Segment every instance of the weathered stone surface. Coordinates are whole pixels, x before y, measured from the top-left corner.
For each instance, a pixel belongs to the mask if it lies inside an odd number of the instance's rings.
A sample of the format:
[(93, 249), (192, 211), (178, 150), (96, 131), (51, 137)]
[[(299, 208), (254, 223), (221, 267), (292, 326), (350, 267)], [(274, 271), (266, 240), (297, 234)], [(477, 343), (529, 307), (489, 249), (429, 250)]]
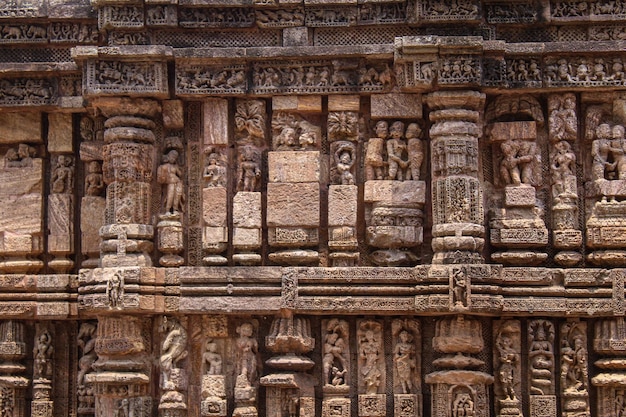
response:
[(373, 118), (389, 118), (418, 119), (422, 117), (422, 96), (419, 94), (405, 94), (393, 93), (391, 94), (373, 94), (371, 97), (371, 114)]
[(224, 145), (228, 143), (228, 101), (224, 99), (215, 98), (213, 99), (208, 99), (203, 102), (203, 121), (204, 125), (203, 129), (204, 145)]
[(329, 187), (328, 206), (328, 210), (329, 214), (328, 221), (329, 226), (352, 226), (357, 224), (358, 191), (358, 187), (354, 185), (333, 185)]
[(37, 112), (26, 112), (14, 113), (0, 113), (0, 143), (6, 144), (25, 143), (42, 143), (41, 113)]
[(225, 187), (214, 187), (203, 189), (203, 217), (204, 221), (207, 226), (225, 226), (227, 222), (227, 202), (226, 198), (227, 194)]
[(233, 199), (233, 226), (241, 228), (256, 228), (260, 229), (262, 226), (262, 220), (261, 203), (262, 195), (258, 192), (238, 192)]
[(318, 183), (297, 183), (293, 184), (285, 183), (269, 183), (267, 186), (267, 223), (269, 227), (292, 226), (305, 226), (318, 227), (320, 220), (320, 213), (319, 209), (320, 201), (320, 192)]
[(315, 182), (320, 180), (320, 153), (316, 151), (283, 151), (279, 152), (268, 152), (268, 161), (269, 179), (270, 183), (308, 183)]
[(53, 113), (48, 115), (48, 140), (47, 144), (48, 152), (55, 153), (73, 153), (73, 130), (72, 113)]

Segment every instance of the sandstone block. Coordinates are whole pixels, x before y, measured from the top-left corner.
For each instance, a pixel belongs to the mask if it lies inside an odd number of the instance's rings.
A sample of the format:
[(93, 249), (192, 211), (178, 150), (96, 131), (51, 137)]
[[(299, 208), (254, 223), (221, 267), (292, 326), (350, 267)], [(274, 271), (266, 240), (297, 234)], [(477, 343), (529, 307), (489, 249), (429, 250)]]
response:
[(41, 234), (43, 230), (42, 226), (43, 210), (42, 203), (42, 198), (40, 194), (28, 194), (19, 196), (3, 196), (1, 200), (4, 209), (0, 211), (0, 231), (11, 232), (17, 234)]
[(223, 243), (228, 241), (228, 229), (225, 227), (203, 227), (203, 243), (208, 244)]
[(357, 209), (358, 203), (357, 199), (358, 195), (358, 187), (355, 185), (332, 185), (329, 187), (328, 204), (328, 222), (329, 226), (352, 226), (356, 225), (357, 219)]
[(204, 126), (204, 145), (228, 145), (228, 101), (225, 99), (213, 98), (211, 99), (206, 99), (203, 104), (203, 108), (204, 116), (203, 120)]
[(306, 183), (319, 182), (320, 178), (320, 151), (280, 151), (278, 152), (268, 152), (268, 159), (269, 183)]
[(537, 136), (536, 123), (533, 121), (521, 121), (517, 122), (504, 122), (494, 123), (492, 128), (490, 138), (491, 136), (492, 141), (502, 141), (519, 139), (524, 140), (534, 140)]
[(283, 28), (283, 46), (309, 46), (309, 27), (300, 26), (302, 27)]
[(99, 228), (104, 225), (104, 214), (106, 202), (104, 197), (84, 196), (81, 201), (81, 216), (80, 220), (81, 240), (82, 253), (95, 253), (99, 252), (100, 243)]
[(203, 218), (207, 226), (226, 226), (227, 216), (227, 193), (225, 187), (212, 187), (203, 189)]
[(73, 152), (73, 134), (72, 113), (50, 113), (48, 116), (48, 141), (47, 145), (49, 153), (69, 153)]
[(404, 181), (378, 180), (374, 180), (365, 182), (364, 195), (364, 201), (368, 203), (382, 203), (399, 207), (405, 206), (410, 207), (421, 206), (425, 204), (425, 183), (422, 181)]
[(357, 95), (330, 95), (328, 98), (328, 111), (351, 111), (358, 112), (360, 109), (360, 97)]
[(288, 111), (311, 112), (322, 112), (321, 96), (274, 96), (272, 99), (272, 107), (274, 111)]
[(536, 195), (535, 188), (531, 186), (523, 186), (509, 186), (505, 187), (505, 206), (510, 207), (534, 207), (536, 202)]
[(41, 113), (37, 112), (20, 112), (18, 113), (0, 113), (0, 143), (4, 144), (25, 143), (42, 143), (41, 117)]
[(39, 158), (33, 158), (31, 166), (15, 168), (8, 168), (0, 169), (0, 196), (15, 196), (36, 193), (40, 194), (42, 191), (42, 177), (43, 173), (42, 166), (42, 160)]
[(407, 118), (418, 119), (422, 117), (422, 96), (418, 94), (389, 93), (391, 94), (373, 94), (371, 97), (371, 118)]
[(250, 228), (234, 227), (233, 232), (233, 246), (237, 248), (257, 248), (261, 246), (261, 240), (262, 240), (260, 228)]
[(292, 226), (303, 226), (318, 227), (320, 222), (320, 192), (318, 183), (301, 183), (295, 184), (269, 183), (267, 186), (267, 224), (269, 227)]
[(238, 192), (233, 199), (233, 226), (241, 228), (262, 228), (262, 219), (261, 192)]
[(165, 100), (162, 102), (163, 110), (163, 124), (166, 129), (182, 129), (184, 126), (183, 101), (179, 100)]

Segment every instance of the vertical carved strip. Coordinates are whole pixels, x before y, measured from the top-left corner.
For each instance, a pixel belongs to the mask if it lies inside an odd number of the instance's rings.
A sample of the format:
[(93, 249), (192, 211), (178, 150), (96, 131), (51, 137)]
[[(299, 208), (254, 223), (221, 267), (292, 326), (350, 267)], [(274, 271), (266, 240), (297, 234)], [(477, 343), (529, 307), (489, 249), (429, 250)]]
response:
[(582, 261), (582, 254), (574, 250), (582, 246), (582, 233), (579, 229), (578, 218), (578, 192), (576, 172), (576, 156), (572, 148), (578, 138), (578, 119), (576, 111), (576, 96), (571, 93), (560, 95), (552, 95), (549, 99), (549, 126), (551, 183), (552, 195), (553, 233), (554, 246), (561, 251), (553, 257), (558, 264), (565, 266), (572, 266)]
[(26, 413), (26, 409), (25, 396), (30, 380), (22, 375), (26, 371), (26, 367), (22, 362), (26, 356), (25, 329), (23, 323), (11, 320), (0, 323), (0, 400), (3, 406), (3, 411), (7, 416), (16, 417), (25, 417)]
[(386, 373), (384, 357), (383, 334), (382, 323), (372, 320), (363, 320), (358, 323), (357, 333), (358, 349), (358, 415), (361, 417), (381, 417), (386, 415), (386, 407), (385, 382)]
[(38, 324), (35, 336), (33, 355), (33, 400), (31, 404), (31, 411), (33, 416), (42, 417), (52, 417), (53, 413), (53, 403), (51, 395), (53, 386), (54, 355), (54, 348), (53, 337), (50, 329), (44, 324)]
[(521, 410), (521, 329), (519, 320), (496, 320), (494, 323), (494, 343), (493, 358), (495, 371), (493, 372), (498, 376), (495, 380), (494, 392), (497, 401), (496, 408), (498, 416), (522, 416)]
[(202, 186), (201, 181), (201, 148), (199, 142), (202, 122), (201, 103), (195, 102), (187, 104), (185, 131), (186, 142), (188, 145), (188, 176), (189, 181), (188, 188), (188, 226), (187, 237), (188, 241), (187, 246), (188, 264), (191, 266), (200, 266), (202, 263), (202, 236), (201, 231), (202, 205), (201, 190)]
[(555, 331), (554, 325), (550, 321), (543, 319), (537, 319), (528, 322), (528, 355), (529, 359), (528, 374), (528, 383), (530, 394), (530, 411), (531, 417), (540, 417), (546, 415), (556, 415), (557, 409), (555, 390), (556, 389), (555, 376), (555, 355), (554, 351)]
[(187, 331), (179, 319), (173, 317), (163, 316), (159, 329), (162, 334), (162, 340), (159, 361), (161, 376), (160, 381), (161, 395), (158, 408), (160, 417), (185, 417), (187, 413), (186, 395), (188, 380), (186, 372), (181, 363), (188, 357), (187, 342)]
[(419, 321), (407, 319), (397, 319), (392, 322), (393, 354), (394, 406), (394, 417), (422, 417), (421, 361), (421, 335)]
[(350, 391), (350, 386), (352, 378), (350, 371), (349, 327), (346, 321), (335, 318), (322, 321), (322, 340), (324, 344), (322, 352), (322, 388), (323, 392), (322, 413), (322, 417), (340, 416), (345, 417), (350, 416), (351, 402), (347, 396)]
[(583, 415), (589, 415), (590, 411), (589, 402), (589, 374), (587, 344), (587, 328), (586, 323), (575, 320), (570, 320), (561, 325), (560, 333), (561, 357), (560, 384), (562, 413), (564, 417), (573, 417)]
[(77, 344), (79, 351), (77, 382), (76, 384), (78, 400), (77, 415), (88, 417), (95, 415), (95, 405), (94, 388), (93, 383), (87, 381), (87, 375), (93, 371), (92, 366), (98, 358), (95, 350), (97, 323), (91, 322), (85, 322), (80, 325), (77, 337)]

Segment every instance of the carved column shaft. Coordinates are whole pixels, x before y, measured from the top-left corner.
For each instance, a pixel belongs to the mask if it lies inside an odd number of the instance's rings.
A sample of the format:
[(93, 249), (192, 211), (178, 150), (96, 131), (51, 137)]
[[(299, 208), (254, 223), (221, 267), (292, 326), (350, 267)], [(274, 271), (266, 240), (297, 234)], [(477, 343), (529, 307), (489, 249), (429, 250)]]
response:
[(160, 106), (155, 100), (145, 99), (112, 98), (95, 100), (94, 105), (106, 116), (104, 136), (105, 145), (103, 149), (104, 161), (103, 167), (104, 181), (107, 185), (106, 197), (105, 224), (100, 231), (103, 242), (101, 249), (101, 262), (103, 267), (125, 265), (150, 266), (154, 232), (151, 217), (151, 194), (155, 137), (154, 132), (155, 124), (152, 120), (160, 111)]
[(483, 259), (480, 253), (483, 247), (485, 230), (483, 224), (484, 215), (481, 186), (478, 173), (478, 140), (482, 135), (480, 112), (484, 105), (485, 95), (471, 90), (458, 92), (436, 92), (427, 96), (427, 103), (431, 110), (430, 119), (433, 124), (430, 130), (431, 146), (433, 234), (432, 246), (435, 253), (433, 263), (443, 264), (454, 263), (481, 263)]

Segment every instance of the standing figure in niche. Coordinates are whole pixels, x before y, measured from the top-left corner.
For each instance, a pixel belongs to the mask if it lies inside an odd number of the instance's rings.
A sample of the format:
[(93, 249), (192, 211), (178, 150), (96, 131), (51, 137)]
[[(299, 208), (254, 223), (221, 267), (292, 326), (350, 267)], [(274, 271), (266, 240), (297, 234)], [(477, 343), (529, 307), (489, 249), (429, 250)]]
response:
[(406, 143), (403, 138), (404, 130), (404, 124), (398, 120), (392, 124), (389, 133), (390, 139), (387, 140), (388, 166), (388, 175), (387, 179), (392, 180), (398, 179), (396, 180), (403, 181), (403, 172), (408, 166), (409, 161), (403, 159), (407, 151)]
[(36, 341), (33, 354), (34, 358), (35, 378), (47, 377), (52, 374), (51, 361), (54, 349), (52, 346), (52, 338), (48, 330), (44, 330), (39, 336)]
[[(607, 123), (602, 123), (596, 129), (596, 138), (593, 142), (591, 151), (593, 159), (592, 168), (592, 174), (593, 180), (607, 179), (605, 172), (609, 172), (609, 176), (613, 176), (613, 172), (615, 168), (616, 164), (609, 162), (609, 157), (614, 151), (611, 141), (611, 128)], [(622, 150), (616, 150), (618, 154)]]
[(238, 358), (236, 373), (237, 373), (237, 383), (242, 382), (245, 386), (249, 387), (253, 385), (257, 376), (257, 364), (258, 344), (257, 340), (253, 338), (254, 327), (251, 323), (245, 322), (239, 326), (236, 331), (240, 335), (236, 341), (237, 356)]
[(498, 371), (502, 389), (507, 399), (514, 400), (516, 399), (514, 388), (514, 368), (519, 359), (519, 356), (512, 346), (512, 341), (509, 336), (501, 335), (500, 336), (497, 342), (497, 348), (500, 355), (500, 367)]
[(424, 147), (423, 142), (420, 138), (422, 130), (417, 123), (412, 123), (408, 125), (405, 135), (407, 140), (408, 160), (408, 168), (406, 176), (407, 181), (411, 179), (416, 181), (420, 179), (420, 172), (424, 157)]
[[(553, 184), (555, 192), (557, 198), (567, 193), (568, 180), (573, 176), (575, 176), (575, 169), (576, 157), (571, 148), (571, 145), (566, 141), (559, 141), (554, 146), (556, 151), (553, 156), (551, 163)], [(571, 196), (575, 197), (575, 193)]]
[(176, 214), (180, 211), (182, 211), (183, 195), (183, 190), (182, 171), (178, 165), (177, 161), (178, 157), (178, 152), (175, 150), (171, 150), (163, 156), (162, 163), (158, 168), (157, 173), (157, 179), (158, 183), (163, 185), (165, 189), (164, 193), (164, 212)]
[[(324, 385), (331, 383), (330, 374), (332, 368), (333, 372), (333, 376), (332, 385), (346, 385), (346, 376), (348, 369), (347, 361), (344, 357), (345, 342), (336, 331), (326, 334), (322, 361)], [(334, 380), (341, 371), (338, 381)]]
[(402, 330), (398, 336), (399, 339), (394, 350), (394, 362), (396, 366), (397, 373), (403, 394), (407, 394), (412, 393), (413, 387), (413, 373), (416, 366), (415, 361), (415, 348), (412, 342), (413, 337), (408, 331)]
[(364, 362), (361, 367), (361, 373), (364, 379), (366, 391), (367, 394), (376, 394), (381, 381), (380, 381), (382, 373), (379, 368), (380, 344), (374, 335), (373, 330), (366, 330), (364, 339), (361, 342), (360, 358)]
[(206, 166), (203, 173), (203, 177), (205, 181), (205, 188), (221, 186), (225, 185), (226, 181), (226, 170), (220, 162), (220, 155), (216, 152), (211, 152), (207, 158)]
[(170, 317), (164, 317), (161, 330), (166, 333), (165, 338), (162, 343), (161, 350), (160, 362), (163, 385), (164, 389), (169, 387), (172, 369), (176, 367), (177, 363), (187, 357), (188, 352), (186, 348), (187, 344), (187, 331), (176, 318)]
[(240, 191), (251, 192), (256, 191), (258, 182), (261, 176), (261, 172), (256, 154), (254, 149), (248, 146), (244, 146), (241, 150), (239, 158), (239, 171), (238, 190)]
[(71, 193), (73, 186), (73, 171), (71, 167), (73, 162), (71, 156), (59, 155), (57, 159), (57, 164), (52, 175), (52, 193)]
[(85, 195), (92, 196), (100, 196), (104, 189), (104, 185), (102, 173), (99, 161), (90, 161), (87, 165), (87, 169), (88, 173), (85, 178)]
[(334, 155), (337, 173), (339, 174), (339, 180), (342, 185), (355, 185), (354, 177), (351, 171), (354, 164), (353, 149), (350, 145), (346, 145), (342, 146), (339, 146), (335, 152)]
[(502, 178), (507, 185), (520, 185), (523, 183), (527, 184), (531, 182), (532, 174), (532, 163), (534, 159), (533, 144), (521, 144), (522, 141), (512, 140), (508, 140), (501, 143), (501, 149), (503, 153), (503, 158), (501, 162), (500, 171)]
[(377, 137), (368, 139), (365, 160), (366, 180), (383, 180), (383, 170), (384, 166), (383, 157), (383, 145), (388, 136), (388, 125), (386, 121), (378, 121), (375, 128), (376, 136)]
[(612, 139), (611, 148), (613, 149), (614, 161), (616, 165), (617, 175), (618, 179), (622, 180), (626, 179), (626, 147), (625, 130), (624, 126), (620, 125), (614, 125), (611, 131), (612, 133)]
[(534, 339), (530, 346), (529, 352), (531, 381), (530, 382), (530, 391), (532, 394), (541, 395), (547, 394), (546, 390), (552, 385), (551, 378), (553, 364), (553, 358), (552, 345), (547, 339), (546, 332), (541, 324), (537, 329)]

